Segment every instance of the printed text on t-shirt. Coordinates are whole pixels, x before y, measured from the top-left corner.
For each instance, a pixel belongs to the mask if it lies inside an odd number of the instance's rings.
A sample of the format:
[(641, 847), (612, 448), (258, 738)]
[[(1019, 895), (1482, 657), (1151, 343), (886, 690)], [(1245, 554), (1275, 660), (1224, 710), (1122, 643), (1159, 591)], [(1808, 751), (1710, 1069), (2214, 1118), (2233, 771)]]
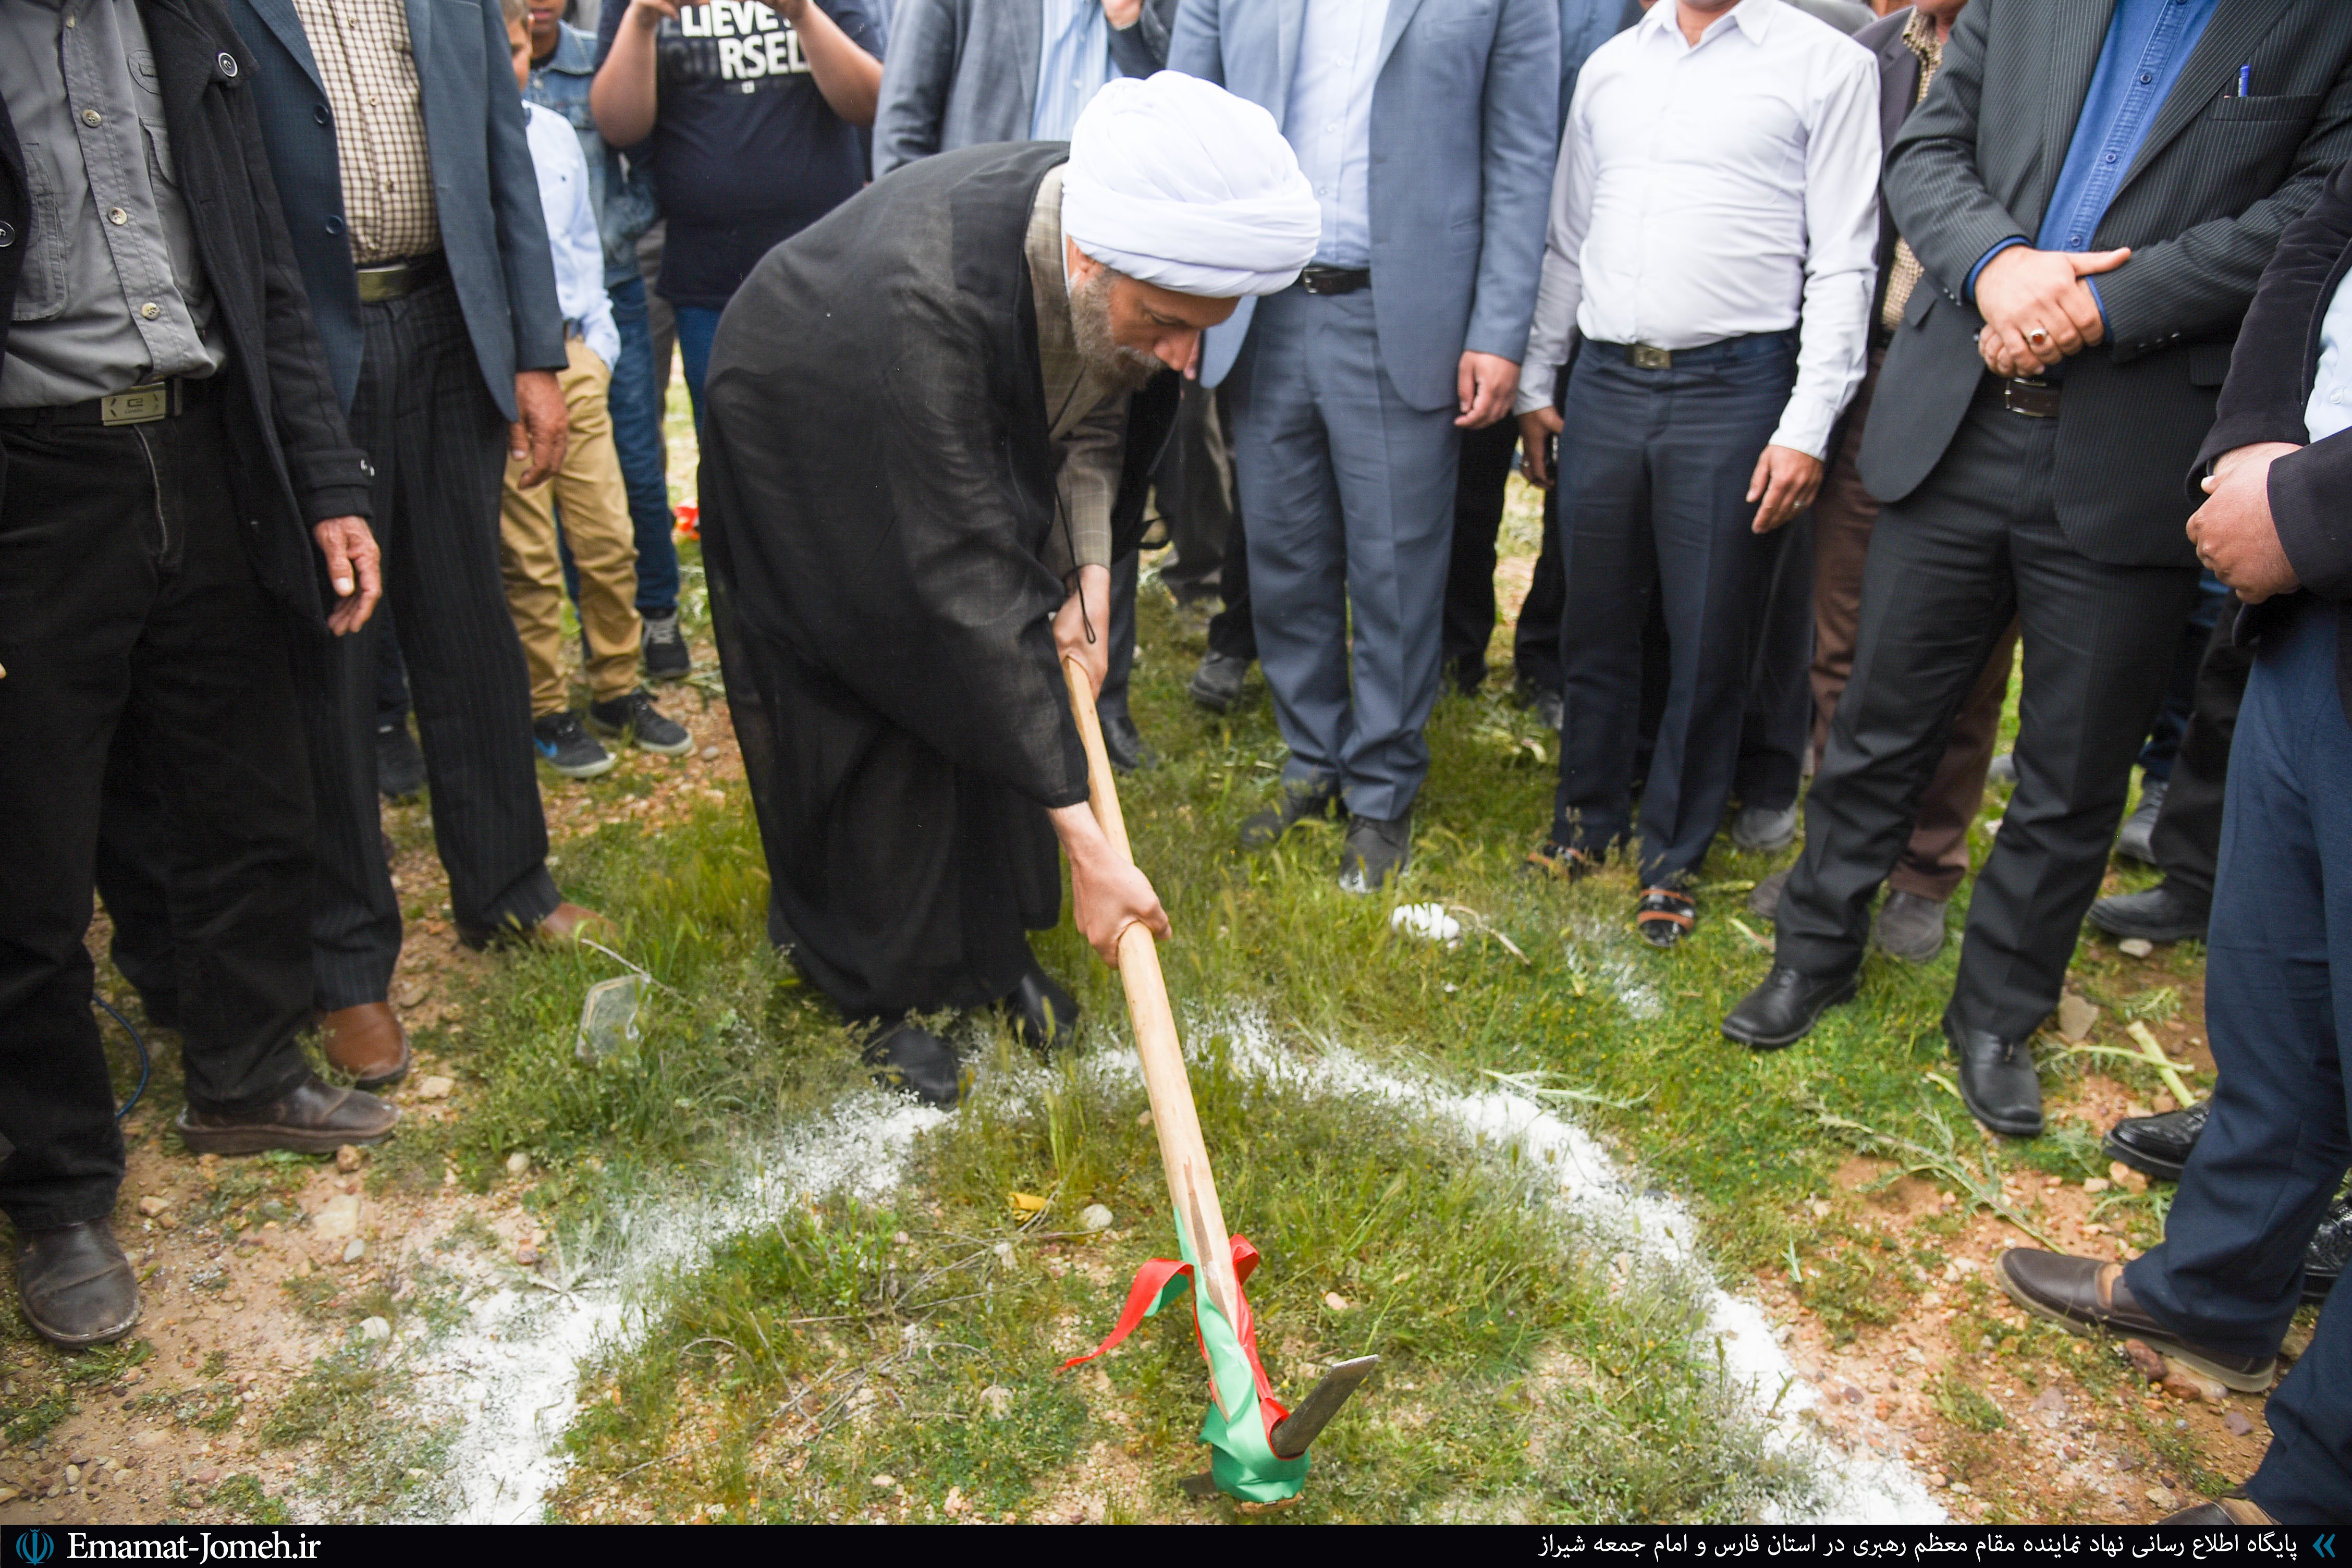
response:
[[(786, 26), (770, 7), (757, 0), (709, 0), (708, 4), (680, 5), (677, 28), (685, 38), (714, 40), (718, 79), (731, 81), (807, 73), (809, 68), (796, 31)], [(709, 68), (707, 54), (699, 63), (704, 68), (692, 73), (702, 76)], [(700, 56), (708, 46), (691, 51)]]

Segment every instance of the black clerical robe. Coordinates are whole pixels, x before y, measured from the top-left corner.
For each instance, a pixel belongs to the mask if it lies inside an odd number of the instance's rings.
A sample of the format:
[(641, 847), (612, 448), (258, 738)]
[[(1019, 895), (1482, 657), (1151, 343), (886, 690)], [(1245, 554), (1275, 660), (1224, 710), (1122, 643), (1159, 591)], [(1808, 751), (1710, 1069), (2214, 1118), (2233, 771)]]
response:
[[(764, 258), (722, 316), (706, 384), (700, 488), (704, 550), (719, 647), (772, 880), (769, 933), (852, 1018), (979, 1005), (1004, 996), (1030, 963), (1024, 931), (1058, 921), (1061, 874), (1046, 809), (1084, 801), (1087, 779), (1049, 623), (1067, 593), (1045, 563), (1055, 518), (1055, 471), (1024, 239), (1040, 182), (1067, 156), (1066, 143), (1007, 143), (944, 153), (895, 172)], [(1122, 552), (1140, 535), (1149, 473), (1172, 419), (1177, 388), (1171, 374), (1134, 395), (1112, 531)]]

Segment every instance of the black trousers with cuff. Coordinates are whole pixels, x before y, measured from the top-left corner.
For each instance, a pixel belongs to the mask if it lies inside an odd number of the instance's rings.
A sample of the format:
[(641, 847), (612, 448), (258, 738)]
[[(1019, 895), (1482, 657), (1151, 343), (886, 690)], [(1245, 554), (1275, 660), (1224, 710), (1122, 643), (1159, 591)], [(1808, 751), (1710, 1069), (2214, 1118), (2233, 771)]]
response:
[(138, 426), (71, 425), (0, 416), (7, 468), (0, 501), (0, 1142), (15, 1146), (0, 1165), (0, 1209), (23, 1231), (100, 1219), (113, 1209), (124, 1165), (114, 1095), (91, 1004), (94, 967), (88, 950), (102, 788), (112, 758), (140, 760), (156, 878), (169, 889), (160, 917), (172, 936), (188, 1098), (196, 1107), (233, 1112), (268, 1104), (307, 1071), (294, 1037), (310, 1006), (312, 803), (289, 649), (302, 640), (256, 580), (232, 493), (215, 389), (194, 383), (179, 416)]

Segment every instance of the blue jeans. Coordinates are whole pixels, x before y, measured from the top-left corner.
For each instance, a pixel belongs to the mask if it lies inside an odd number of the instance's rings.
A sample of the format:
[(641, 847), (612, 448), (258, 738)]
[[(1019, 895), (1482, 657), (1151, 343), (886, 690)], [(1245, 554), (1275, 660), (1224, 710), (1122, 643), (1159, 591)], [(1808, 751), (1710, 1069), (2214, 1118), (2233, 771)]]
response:
[(663, 430), (662, 384), (653, 355), (644, 281), (634, 276), (609, 286), (607, 291), (621, 345), (608, 395), (614, 441), (626, 489), (637, 557), (636, 608), (644, 616), (667, 616), (676, 610), (679, 584), (678, 565), (666, 479), (666, 446)]
[(677, 337), (698, 436), (703, 416), (703, 390), (717, 326), (722, 312), (722, 309), (674, 305)]
[[(2230, 756), (2220, 861), (2209, 933), (2206, 1019), (2218, 1071), (2210, 1120), (2180, 1181), (2159, 1247), (2126, 1267), (2129, 1289), (2158, 1320), (2189, 1340), (2238, 1354), (2273, 1354), (2298, 1305), (2307, 1247), (2352, 1158), (2352, 738), (2336, 681), (2340, 606), (2305, 599), (2258, 643)], [(2283, 1523), (2297, 1527), (2352, 1519), (2352, 1289), (2338, 1286), (2322, 1310), (2314, 1341), (2267, 1405), (2273, 1442), (2247, 1493)]]

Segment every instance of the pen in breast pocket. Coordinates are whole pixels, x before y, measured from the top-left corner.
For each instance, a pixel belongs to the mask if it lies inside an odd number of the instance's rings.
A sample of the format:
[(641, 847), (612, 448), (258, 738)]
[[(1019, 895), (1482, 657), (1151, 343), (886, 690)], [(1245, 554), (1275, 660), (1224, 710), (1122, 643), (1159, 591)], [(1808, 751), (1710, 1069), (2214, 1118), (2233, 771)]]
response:
[(2252, 67), (2249, 63), (2242, 65), (2237, 80), (2237, 97), (2243, 98), (2251, 96), (2251, 87)]

